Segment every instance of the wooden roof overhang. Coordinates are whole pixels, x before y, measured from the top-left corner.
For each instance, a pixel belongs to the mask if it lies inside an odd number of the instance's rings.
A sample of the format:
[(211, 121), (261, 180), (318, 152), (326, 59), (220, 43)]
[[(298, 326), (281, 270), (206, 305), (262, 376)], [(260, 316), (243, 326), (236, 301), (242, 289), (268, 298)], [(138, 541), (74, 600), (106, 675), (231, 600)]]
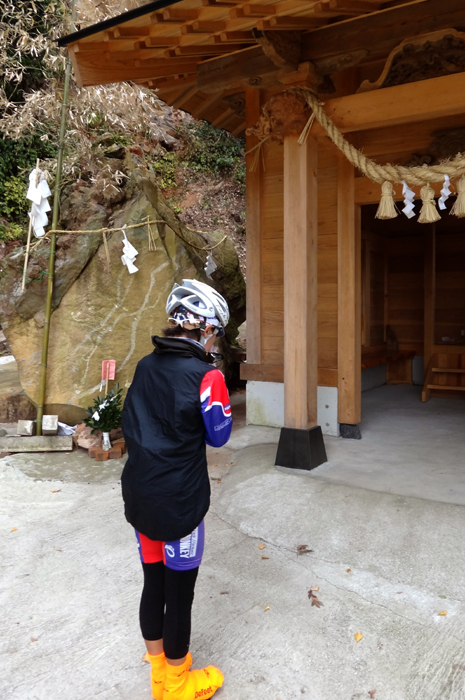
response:
[(388, 54), (406, 38), (446, 28), (465, 28), (465, 8), (462, 0), (268, 0), (158, 0), (62, 38), (58, 44), (68, 47), (78, 84), (85, 86), (131, 81), (156, 90), (161, 99), (236, 135), (243, 134), (245, 127), (245, 105), (244, 92), (246, 88), (276, 88), (299, 84), (309, 84), (324, 94), (336, 86), (338, 95), (354, 92), (357, 87), (345, 87), (347, 72), (356, 66), (364, 76), (375, 77), (380, 73)]

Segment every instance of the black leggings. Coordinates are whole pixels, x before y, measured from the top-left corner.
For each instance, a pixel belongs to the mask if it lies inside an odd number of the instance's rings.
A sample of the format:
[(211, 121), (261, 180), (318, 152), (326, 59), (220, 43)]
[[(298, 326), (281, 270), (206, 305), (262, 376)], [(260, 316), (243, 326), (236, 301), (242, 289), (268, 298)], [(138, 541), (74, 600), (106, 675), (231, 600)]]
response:
[(163, 639), (163, 646), (166, 657), (172, 659), (179, 659), (185, 657), (189, 649), (191, 629), (191, 610), (194, 597), (194, 590), (199, 568), (183, 571), (175, 571), (165, 566), (163, 562), (156, 563), (142, 564), (144, 575), (144, 584), (140, 604), (140, 625), (143, 637), (148, 641)]

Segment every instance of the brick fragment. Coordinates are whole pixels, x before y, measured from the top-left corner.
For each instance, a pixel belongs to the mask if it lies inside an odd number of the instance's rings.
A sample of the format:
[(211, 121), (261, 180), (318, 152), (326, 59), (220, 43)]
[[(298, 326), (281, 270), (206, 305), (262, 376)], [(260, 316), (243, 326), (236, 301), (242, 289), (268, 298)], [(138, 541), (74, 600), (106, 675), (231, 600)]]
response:
[(109, 458), (109, 452), (101, 449), (100, 449), (95, 452), (95, 457), (96, 461), (107, 461)]

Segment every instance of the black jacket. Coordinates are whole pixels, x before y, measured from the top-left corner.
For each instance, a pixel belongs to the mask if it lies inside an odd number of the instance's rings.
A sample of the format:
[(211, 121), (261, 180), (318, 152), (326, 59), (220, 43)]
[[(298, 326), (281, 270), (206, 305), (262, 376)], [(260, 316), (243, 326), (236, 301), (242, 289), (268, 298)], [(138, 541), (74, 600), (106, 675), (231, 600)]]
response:
[(172, 541), (186, 536), (198, 526), (207, 512), (210, 504), (210, 485), (207, 468), (205, 441), (205, 429), (201, 412), (200, 385), (205, 374), (214, 369), (213, 358), (197, 345), (183, 338), (161, 338), (155, 336), (152, 340), (156, 350), (139, 362), (124, 404), (122, 426), (129, 456), (122, 474), (122, 488), (126, 519), (138, 531), (153, 540)]

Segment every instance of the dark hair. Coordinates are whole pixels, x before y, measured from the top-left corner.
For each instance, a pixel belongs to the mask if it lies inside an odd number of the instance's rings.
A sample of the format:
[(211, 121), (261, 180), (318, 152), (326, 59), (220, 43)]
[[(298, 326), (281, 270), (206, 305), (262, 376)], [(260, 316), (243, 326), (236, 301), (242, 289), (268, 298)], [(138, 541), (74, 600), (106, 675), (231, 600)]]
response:
[(200, 329), (193, 329), (189, 330), (181, 327), (182, 326), (175, 326), (173, 327), (168, 327), (163, 330), (162, 333), (164, 337), (184, 337), (195, 340), (200, 343), (201, 334)]

